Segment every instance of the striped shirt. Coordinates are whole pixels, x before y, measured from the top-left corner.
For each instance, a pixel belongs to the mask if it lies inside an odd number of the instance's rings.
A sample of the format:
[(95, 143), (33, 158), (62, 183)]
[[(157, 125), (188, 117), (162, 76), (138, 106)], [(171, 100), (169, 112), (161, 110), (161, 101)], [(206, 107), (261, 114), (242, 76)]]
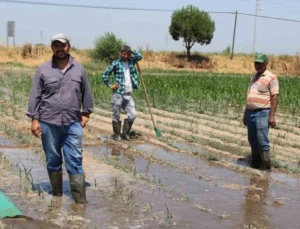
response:
[(250, 84), (248, 89), (247, 104), (247, 109), (250, 110), (254, 110), (266, 108), (271, 108), (271, 97), (274, 95), (279, 94), (279, 84), (277, 76), (270, 72), (271, 71), (266, 70), (257, 80), (257, 78), (255, 74), (251, 79)]

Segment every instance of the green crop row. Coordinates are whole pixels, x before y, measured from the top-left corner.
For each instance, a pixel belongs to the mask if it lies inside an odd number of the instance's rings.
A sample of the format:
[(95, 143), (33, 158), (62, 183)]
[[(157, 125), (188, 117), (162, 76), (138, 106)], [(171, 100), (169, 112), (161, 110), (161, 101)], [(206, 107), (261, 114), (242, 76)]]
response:
[[(246, 102), (247, 90), (251, 75), (233, 74), (205, 73), (192, 73), (176, 74), (161, 72), (164, 74), (147, 73), (146, 71), (144, 78), (152, 107), (166, 110), (183, 111), (191, 111), (201, 113), (221, 113), (225, 114), (234, 113), (241, 113)], [(279, 109), (280, 113), (296, 116), (300, 113), (300, 78), (292, 77), (279, 77), (280, 87)], [(22, 104), (26, 106), (31, 87), (32, 77), (25, 75), (22, 76), (11, 73), (4, 77), (0, 77), (1, 94), (6, 93), (10, 95), (14, 103)], [(101, 75), (88, 75), (96, 106), (104, 108), (109, 108), (112, 91), (104, 85)], [(143, 90), (140, 84), (140, 90), (134, 92), (133, 96), (137, 105), (137, 109), (143, 110), (145, 107), (145, 99)]]
[[(250, 75), (224, 74), (213, 73), (183, 74), (182, 76), (178, 74), (161, 75), (147, 74), (147, 72), (144, 76), (145, 83), (149, 94), (152, 106), (157, 108), (170, 110), (171, 109), (186, 111), (188, 110), (201, 113), (210, 112), (221, 112), (225, 114), (232, 112), (242, 113), (246, 100), (248, 85), (251, 77)], [(300, 110), (300, 78), (290, 77), (279, 77), (280, 87), (280, 93), (279, 108), (280, 112), (292, 115), (298, 115)], [(112, 91), (104, 85), (102, 79), (101, 75), (91, 75), (89, 78), (93, 91), (96, 103), (101, 106), (109, 106)], [(144, 94), (141, 86), (140, 90), (134, 93), (135, 100), (138, 106), (144, 106)]]

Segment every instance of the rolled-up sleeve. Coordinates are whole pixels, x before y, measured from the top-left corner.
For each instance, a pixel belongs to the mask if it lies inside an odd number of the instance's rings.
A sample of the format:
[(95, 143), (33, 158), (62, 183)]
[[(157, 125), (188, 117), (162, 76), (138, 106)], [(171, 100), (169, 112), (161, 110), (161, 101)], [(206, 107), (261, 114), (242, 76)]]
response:
[(82, 79), (82, 113), (92, 113), (93, 111), (94, 106), (93, 101), (92, 93), (90, 85), (87, 77), (86, 72), (87, 71), (83, 70)]
[(135, 55), (132, 57), (131, 58), (131, 62), (132, 60), (133, 64), (135, 64), (139, 61), (142, 60), (142, 55), (139, 51), (135, 50), (134, 50), (131, 52)]
[(26, 115), (31, 118), (39, 120), (39, 110), (41, 102), (42, 90), (42, 80), (41, 69), (39, 68), (36, 72), (33, 81), (33, 83), (31, 91), (29, 98), (28, 109)]

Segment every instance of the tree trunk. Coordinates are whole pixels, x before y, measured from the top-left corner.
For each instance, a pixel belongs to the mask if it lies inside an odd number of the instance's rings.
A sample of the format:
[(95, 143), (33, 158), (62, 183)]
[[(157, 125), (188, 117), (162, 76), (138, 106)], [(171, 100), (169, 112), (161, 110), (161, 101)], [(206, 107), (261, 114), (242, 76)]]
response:
[(194, 42), (189, 39), (185, 39), (185, 45), (187, 52), (187, 60), (190, 61), (191, 59), (191, 55), (190, 51), (194, 44)]
[(189, 62), (191, 58), (191, 52), (190, 54), (191, 47), (187, 46), (186, 48), (187, 50), (187, 58)]

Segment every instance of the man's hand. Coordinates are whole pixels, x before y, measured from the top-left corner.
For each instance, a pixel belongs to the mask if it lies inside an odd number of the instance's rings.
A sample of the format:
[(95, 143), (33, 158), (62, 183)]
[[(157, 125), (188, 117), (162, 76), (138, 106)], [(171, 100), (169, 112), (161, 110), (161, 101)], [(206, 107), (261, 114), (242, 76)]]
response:
[(82, 114), (81, 123), (82, 128), (84, 128), (85, 127), (89, 120), (89, 114)]
[(270, 115), (269, 120), (269, 126), (271, 126), (271, 128), (277, 127), (276, 126), (275, 115)]
[(119, 84), (115, 84), (110, 87), (114, 90), (117, 90), (119, 88)]
[(38, 138), (41, 138), (41, 129), (40, 124), (38, 120), (33, 119), (32, 121), (31, 130), (32, 134)]

